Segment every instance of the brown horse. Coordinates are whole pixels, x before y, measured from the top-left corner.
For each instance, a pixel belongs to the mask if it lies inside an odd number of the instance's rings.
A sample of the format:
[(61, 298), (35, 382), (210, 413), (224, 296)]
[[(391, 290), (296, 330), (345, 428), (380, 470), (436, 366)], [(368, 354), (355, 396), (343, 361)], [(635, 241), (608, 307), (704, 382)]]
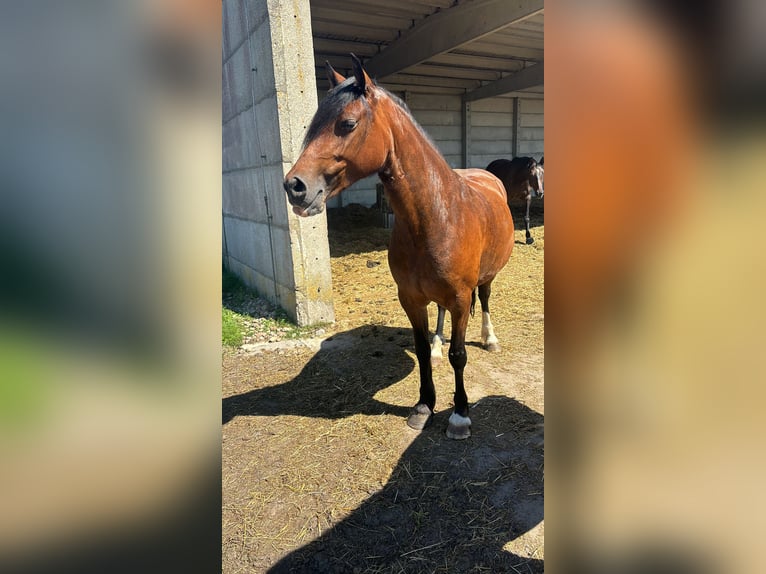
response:
[(542, 157), (539, 163), (533, 157), (517, 157), (511, 160), (501, 159), (492, 161), (485, 169), (494, 174), (502, 181), (507, 193), (509, 209), (512, 203), (521, 201), (526, 203), (526, 210), (524, 219), (526, 230), (526, 243), (531, 245), (534, 241), (530, 232), (530, 206), (533, 193), (540, 198), (544, 197), (544, 161)]
[(399, 300), (413, 327), (416, 353), (420, 371), (420, 397), (408, 419), (409, 427), (421, 430), (432, 420), (436, 399), (431, 368), (427, 306), (432, 300), (449, 310), (452, 318), (452, 337), (448, 356), (455, 373), (454, 413), (449, 418), (447, 437), (461, 440), (470, 436), (469, 410), (463, 375), (466, 362), (465, 337), (474, 291), (477, 287), (484, 317), (491, 332), (488, 303), (493, 279), (509, 259), (513, 246), (513, 224), (502, 183), (490, 173), (477, 169), (453, 170), (414, 119), (402, 101), (372, 82), (356, 57), (352, 55), (353, 77), (345, 78), (327, 65), (328, 76), (333, 87), (320, 105), (308, 129), (300, 157), (285, 178), (284, 186), (295, 214), (306, 216), (321, 213), (327, 200), (362, 178), (378, 172), (395, 217), (388, 254), (391, 272), (398, 287)]

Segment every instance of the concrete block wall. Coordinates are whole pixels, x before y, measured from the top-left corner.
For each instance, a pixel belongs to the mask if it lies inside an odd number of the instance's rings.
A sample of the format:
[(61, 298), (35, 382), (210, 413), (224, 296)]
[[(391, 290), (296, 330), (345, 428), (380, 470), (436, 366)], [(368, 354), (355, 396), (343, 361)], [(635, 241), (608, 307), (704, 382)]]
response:
[(406, 99), (413, 116), (429, 135), (450, 166), (454, 168), (462, 168), (462, 132), (461, 97), (454, 95), (412, 93)]
[(538, 161), (543, 156), (544, 152), (544, 99), (522, 98), (520, 102), (521, 115), (518, 136), (519, 155), (535, 157)]
[(222, 188), (224, 261), (228, 268), (263, 296), (284, 309), (300, 325), (333, 321), (332, 290), (325, 214), (303, 220), (291, 212), (282, 185), (283, 178), (299, 155), (303, 136), (316, 108), (316, 92), (310, 20), (309, 0), (298, 0), (288, 3), (277, 0), (223, 0), (223, 71), (222, 84), (223, 160)]
[(470, 110), (471, 136), (467, 163), (467, 167), (485, 168), (492, 161), (496, 159), (513, 157), (512, 144), (514, 124), (513, 102), (511, 98), (496, 97), (470, 102)]
[[(512, 97), (495, 97), (471, 102), (471, 140), (469, 150), (468, 167), (486, 167), (491, 161), (501, 158), (510, 158), (516, 156), (530, 156), (539, 160), (544, 152), (544, 102), (543, 98), (519, 97), (519, 113), (518, 127), (514, 118)], [(516, 154), (513, 153), (513, 133), (516, 129), (518, 150)]]

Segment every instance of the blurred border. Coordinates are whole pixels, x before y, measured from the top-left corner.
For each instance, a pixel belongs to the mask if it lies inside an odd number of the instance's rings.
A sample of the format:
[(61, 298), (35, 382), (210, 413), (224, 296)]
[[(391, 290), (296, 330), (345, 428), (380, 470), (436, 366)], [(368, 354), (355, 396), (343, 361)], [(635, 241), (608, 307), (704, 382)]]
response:
[(547, 567), (549, 571), (620, 572), (753, 572), (766, 570), (757, 548), (764, 529), (764, 501), (763, 418), (758, 412), (763, 400), (764, 313), (761, 298), (766, 282), (763, 238), (766, 132), (764, 122), (766, 43), (763, 38), (764, 3), (750, 1), (685, 3), (673, 1), (546, 2), (546, 339), (546, 501)]
[(220, 231), (221, 163), (220, 102), (221, 6), (215, 3), (164, 0), (160, 2), (5, 2), (0, 10), (1, 133), (0, 176), (0, 442), (0, 572), (205, 572), (220, 571)]
[[(7, 572), (217, 571), (220, 567), (220, 9), (215, 3), (167, 1), (126, 3), (39, 2), (4, 5), (0, 10), (0, 70), (3, 74), (0, 237), (0, 508), (0, 570)], [(628, 572), (766, 572), (758, 550), (764, 528), (762, 423), (764, 250), (764, 46), (762, 2), (558, 2), (546, 4), (547, 325), (547, 564), (549, 571)]]

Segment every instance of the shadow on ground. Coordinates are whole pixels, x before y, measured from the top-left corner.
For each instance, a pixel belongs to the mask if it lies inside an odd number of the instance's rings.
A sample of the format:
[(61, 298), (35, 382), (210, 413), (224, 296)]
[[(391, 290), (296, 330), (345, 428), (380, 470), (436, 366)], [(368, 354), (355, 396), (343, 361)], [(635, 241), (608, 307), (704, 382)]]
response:
[[(517, 540), (543, 521), (543, 459), (542, 436), (543, 416), (510, 397), (494, 395), (482, 398), (472, 409), (473, 436), (465, 441), (451, 441), (443, 435), (450, 412), (446, 410), (435, 413), (433, 423), (415, 438), (398, 460), (387, 483), (345, 518), (311, 542), (282, 557), (268, 572), (344, 573), (435, 572), (448, 574), (480, 571), (542, 573), (543, 561), (529, 556), (542, 556), (542, 532)], [(401, 432), (414, 433), (403, 422), (411, 407), (387, 404), (374, 398), (377, 392), (404, 379), (416, 368), (415, 360), (406, 350), (413, 351), (411, 330), (370, 324), (341, 333), (325, 341), (295, 377), (286, 382), (233, 395), (223, 400), (223, 425), (240, 416), (269, 416), (290, 415), (334, 419), (360, 414), (372, 416), (392, 414), (402, 417)]]
[[(322, 342), (321, 347), (295, 378), (283, 384), (257, 389), (222, 399), (222, 421), (224, 425), (237, 416), (264, 416), (293, 415), (334, 419), (347, 417), (355, 414), (378, 415), (387, 413), (407, 417), (411, 408), (381, 402), (372, 398), (377, 392), (400, 381), (413, 371), (416, 361), (404, 351), (412, 346), (412, 335), (409, 329), (373, 325), (356, 328), (336, 335)], [(417, 401), (417, 396), (412, 396), (412, 405)]]
[[(542, 415), (505, 396), (492, 396), (483, 398), (472, 412), (475, 419), (474, 437), (462, 442), (447, 440), (440, 424), (435, 424), (421, 433), (402, 455), (387, 484), (345, 519), (314, 541), (287, 555), (268, 571), (272, 574), (291, 572), (333, 573), (432, 572), (457, 573), (481, 571), (534, 573), (543, 572), (543, 560), (523, 557), (503, 549), (504, 545), (532, 529), (543, 520), (543, 482)], [(526, 548), (525, 553), (534, 554), (535, 548)], [(542, 535), (531, 539), (541, 542)]]

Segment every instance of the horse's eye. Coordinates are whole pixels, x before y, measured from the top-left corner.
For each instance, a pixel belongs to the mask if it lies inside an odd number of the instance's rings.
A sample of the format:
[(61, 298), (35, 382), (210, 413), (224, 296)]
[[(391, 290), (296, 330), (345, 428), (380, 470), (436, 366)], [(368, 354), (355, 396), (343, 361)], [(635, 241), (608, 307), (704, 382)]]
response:
[(353, 131), (357, 125), (357, 121), (354, 119), (345, 119), (340, 121), (339, 127), (340, 127), (342, 131), (349, 132)]

